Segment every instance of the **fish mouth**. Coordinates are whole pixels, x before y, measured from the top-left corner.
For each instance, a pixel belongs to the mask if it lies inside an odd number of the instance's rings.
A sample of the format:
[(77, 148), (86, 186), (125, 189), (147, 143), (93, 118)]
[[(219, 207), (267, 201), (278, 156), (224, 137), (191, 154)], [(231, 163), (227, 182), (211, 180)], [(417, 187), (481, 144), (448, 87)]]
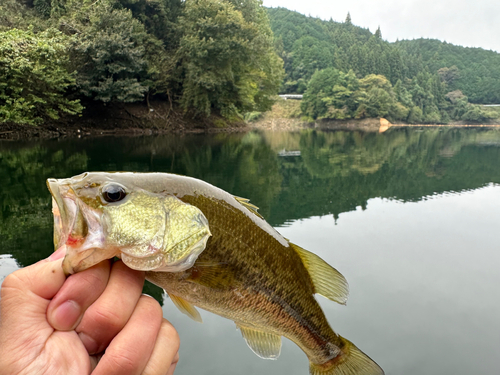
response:
[[(76, 208), (75, 197), (72, 199), (68, 197), (67, 192), (68, 189), (61, 189), (66, 186), (60, 184), (59, 180), (53, 179), (47, 179), (47, 185), (52, 197), (52, 211), (54, 218), (54, 245), (56, 250), (67, 242), (76, 217)], [(64, 196), (61, 191), (61, 190), (66, 190)]]
[(63, 261), (63, 269), (66, 275), (69, 275), (87, 269), (103, 260), (111, 258), (119, 254), (118, 248), (105, 248), (104, 237), (101, 222), (101, 212), (86, 205), (78, 198), (75, 192), (67, 180), (47, 179), (47, 185), (52, 197), (52, 210), (54, 218), (54, 245), (56, 250), (62, 246), (66, 245), (67, 249), (66, 255)]

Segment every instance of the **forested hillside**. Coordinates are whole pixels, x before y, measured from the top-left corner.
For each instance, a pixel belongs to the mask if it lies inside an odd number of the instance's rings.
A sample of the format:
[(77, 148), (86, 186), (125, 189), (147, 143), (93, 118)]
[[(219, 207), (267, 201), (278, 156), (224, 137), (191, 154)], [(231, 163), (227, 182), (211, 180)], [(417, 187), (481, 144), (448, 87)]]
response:
[(469, 49), (434, 41), (411, 41), (392, 43), (384, 42), (380, 28), (373, 35), (369, 30), (353, 25), (349, 13), (344, 22), (325, 21), (307, 16), (282, 8), (272, 8), (268, 11), (275, 38), (275, 48), (284, 62), (285, 78), (281, 88), (281, 93), (305, 93), (301, 109), (305, 115), (314, 119), (321, 118), (341, 119), (385, 116), (391, 119), (413, 123), (446, 123), (453, 119), (471, 122), (481, 122), (494, 116), (473, 105), (468, 101), (488, 103), (500, 101), (500, 54), (479, 49)]
[(258, 0), (3, 0), (0, 4), (0, 122), (36, 124), (59, 118), (63, 113), (79, 114), (84, 106), (94, 102), (107, 103), (142, 102), (154, 97), (171, 103), (194, 116), (206, 117), (213, 113), (229, 118), (238, 118), (249, 110), (268, 110), (282, 80), (282, 62), (273, 49), (273, 37), (266, 11)]
[(407, 52), (410, 57), (423, 61), (430, 71), (437, 72), (446, 80), (451, 90), (460, 90), (468, 97), (471, 102), (487, 104), (494, 103), (500, 103), (500, 53), (477, 48), (468, 48), (454, 45), (437, 40), (425, 39), (399, 41), (395, 43), (396, 47)]
[(277, 40), (276, 48), (285, 62), (286, 75), (284, 91), (305, 89), (304, 82), (310, 79), (315, 70), (333, 67), (346, 72), (352, 69), (360, 78), (370, 74), (382, 74), (394, 85), (398, 79), (413, 78), (423, 71), (441, 75), (451, 91), (459, 89), (474, 103), (500, 103), (500, 53), (479, 48), (466, 48), (435, 40), (427, 39), (407, 40), (390, 43), (383, 40), (380, 29), (373, 34), (369, 30), (353, 25), (349, 14), (343, 23), (312, 18), (284, 8), (268, 8), (272, 29)]

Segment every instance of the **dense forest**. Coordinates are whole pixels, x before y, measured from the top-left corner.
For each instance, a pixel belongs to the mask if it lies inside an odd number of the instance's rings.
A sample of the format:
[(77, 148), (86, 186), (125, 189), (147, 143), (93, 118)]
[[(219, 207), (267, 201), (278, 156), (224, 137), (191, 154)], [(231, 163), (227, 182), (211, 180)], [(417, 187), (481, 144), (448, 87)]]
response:
[(480, 123), (497, 116), (472, 103), (500, 103), (500, 54), (476, 48), (464, 48), (433, 40), (419, 40), (390, 43), (383, 40), (380, 28), (374, 33), (353, 24), (349, 13), (344, 22), (324, 21), (281, 8), (265, 9), (259, 0), (4, 0), (0, 6), (0, 123), (40, 124), (56, 120), (65, 115), (76, 115), (97, 103), (149, 103), (153, 99), (162, 101), (193, 118), (205, 118), (214, 113), (231, 121), (241, 119), (245, 114), (269, 110), (277, 93), (304, 93), (301, 110), (305, 119), (341, 119), (377, 117), (412, 123), (446, 123), (453, 121)]
[(96, 101), (104, 103), (145, 101), (154, 96), (172, 103), (195, 116), (205, 117), (214, 112), (228, 118), (237, 117), (245, 111), (270, 109), (272, 95), (276, 94), (282, 79), (282, 62), (274, 51), (273, 38), (266, 11), (258, 0), (82, 0), (4, 0), (0, 6), (0, 122), (10, 121), (34, 124), (57, 118), (63, 113), (80, 114), (83, 105)]
[(500, 103), (500, 54), (478, 48), (464, 48), (433, 40), (424, 39), (389, 43), (383, 40), (380, 28), (373, 33), (368, 30), (354, 25), (349, 14), (344, 22), (324, 21), (282, 8), (272, 8), (268, 10), (275, 39), (275, 48), (283, 60), (286, 74), (281, 89), (282, 93), (304, 93), (302, 111), (307, 117), (340, 119), (351, 118), (378, 117), (382, 116), (412, 123), (446, 123), (452, 120), (461, 120), (469, 122), (480, 122), (494, 116), (482, 109), (469, 103)]

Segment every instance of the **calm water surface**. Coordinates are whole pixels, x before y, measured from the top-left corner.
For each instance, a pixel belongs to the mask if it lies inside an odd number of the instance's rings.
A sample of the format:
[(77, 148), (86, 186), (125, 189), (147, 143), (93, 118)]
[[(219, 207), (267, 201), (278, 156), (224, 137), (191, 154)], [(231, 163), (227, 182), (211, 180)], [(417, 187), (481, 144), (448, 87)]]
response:
[[(500, 131), (429, 129), (425, 131), (402, 129), (379, 134), (316, 131), (178, 136), (131, 138), (103, 138), (33, 142), (0, 142), (0, 234), (3, 242), (0, 251), (0, 280), (15, 269), (31, 264), (49, 255), (52, 250), (52, 222), (49, 194), (44, 184), (47, 177), (66, 177), (86, 171), (158, 171), (179, 173), (203, 179), (236, 195), (249, 198), (272, 225), (293, 242), (316, 253), (343, 273), (349, 282), (351, 291), (347, 307), (318, 297), (334, 330), (351, 340), (374, 359), (389, 374), (451, 374), (500, 374), (498, 358), (500, 343), (500, 259), (498, 229), (500, 218)], [(307, 356), (286, 338), (278, 361), (261, 360), (249, 350), (232, 322), (202, 311), (204, 324), (195, 323), (180, 312), (165, 298), (164, 315), (174, 323), (181, 336), (181, 359), (176, 374), (308, 374)], [(148, 288), (148, 292), (163, 300), (160, 289)]]

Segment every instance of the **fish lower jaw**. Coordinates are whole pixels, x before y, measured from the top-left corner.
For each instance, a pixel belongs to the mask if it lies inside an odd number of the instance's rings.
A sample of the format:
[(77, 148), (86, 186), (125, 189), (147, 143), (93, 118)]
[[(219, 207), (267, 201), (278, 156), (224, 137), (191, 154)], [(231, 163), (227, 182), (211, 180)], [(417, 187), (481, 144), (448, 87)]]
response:
[(120, 257), (124, 263), (126, 265), (130, 268), (135, 270), (144, 271), (150, 271), (155, 270), (159, 267), (164, 263), (163, 255), (160, 253), (155, 254), (148, 257), (137, 257), (129, 255), (122, 251), (120, 253)]
[(120, 255), (121, 259), (128, 267), (136, 270), (145, 271), (172, 272), (180, 272), (192, 267), (198, 256), (198, 254), (192, 254), (185, 258), (169, 264), (162, 253), (155, 254), (149, 257), (137, 257), (131, 256), (122, 251)]
[(63, 269), (66, 275), (68, 275), (83, 271), (105, 260), (107, 260), (119, 255), (120, 253), (119, 249), (115, 247), (92, 247), (78, 246), (78, 247), (67, 245), (67, 250), (66, 255), (63, 261)]

